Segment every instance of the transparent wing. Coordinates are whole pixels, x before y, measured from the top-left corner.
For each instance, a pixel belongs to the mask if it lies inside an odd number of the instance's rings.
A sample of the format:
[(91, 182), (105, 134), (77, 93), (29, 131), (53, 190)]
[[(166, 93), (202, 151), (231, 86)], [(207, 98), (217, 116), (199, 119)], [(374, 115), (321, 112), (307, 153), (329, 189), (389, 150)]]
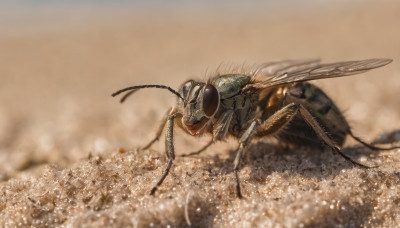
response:
[(294, 68), (305, 67), (309, 67), (317, 65), (320, 61), (320, 59), (309, 59), (307, 60), (289, 60), (265, 63), (259, 66), (254, 70), (253, 75), (258, 75), (258, 76), (262, 75), (264, 77), (273, 76), (282, 71), (287, 70)]
[(262, 65), (255, 70), (253, 74), (256, 78), (256, 82), (248, 85), (246, 89), (253, 88), (265, 88), (289, 83), (296, 82), (307, 81), (325, 78), (329, 78), (347, 76), (357, 74), (389, 64), (393, 60), (389, 59), (367, 59), (369, 60), (352, 61), (340, 62), (324, 64), (320, 64), (318, 60), (293, 61), (293, 60), (279, 62), (267, 63)]

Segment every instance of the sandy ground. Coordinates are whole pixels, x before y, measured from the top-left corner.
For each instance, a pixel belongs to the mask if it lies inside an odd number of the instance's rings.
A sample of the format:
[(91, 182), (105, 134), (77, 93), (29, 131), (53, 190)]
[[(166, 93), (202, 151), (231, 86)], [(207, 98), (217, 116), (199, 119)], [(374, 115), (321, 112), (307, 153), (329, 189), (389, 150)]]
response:
[[(0, 24), (0, 227), (186, 227), (233, 227), (400, 227), (400, 150), (373, 152), (348, 139), (344, 151), (350, 156), (366, 164), (377, 164), (378, 168), (367, 170), (354, 167), (337, 155), (327, 151), (312, 151), (306, 148), (283, 152), (272, 141), (253, 142), (245, 156), (240, 172), (244, 200), (235, 198), (235, 184), (232, 171), (237, 142), (233, 139), (216, 144), (199, 156), (176, 159), (170, 174), (154, 196), (149, 196), (149, 191), (162, 174), (167, 161), (162, 140), (146, 151), (137, 150), (152, 138), (165, 111), (175, 103), (175, 97), (165, 91), (150, 90), (137, 93), (122, 105), (109, 94), (120, 88), (145, 83), (166, 84), (176, 88), (187, 78), (206, 79), (222, 63), (226, 65), (255, 64), (274, 60), (311, 58), (320, 57), (326, 62), (382, 57), (395, 59), (390, 65), (358, 76), (317, 81), (345, 113), (356, 134), (368, 141), (379, 138), (398, 145), (400, 136), (392, 134), (400, 129), (400, 5), (398, 1), (360, 2), (350, 3), (301, 5), (297, 4), (230, 6), (200, 6), (187, 9), (176, 5), (165, 8), (113, 7), (71, 7), (59, 8), (45, 7), (1, 9)], [(209, 138), (193, 138), (176, 129), (176, 154), (183, 154), (201, 148)]]

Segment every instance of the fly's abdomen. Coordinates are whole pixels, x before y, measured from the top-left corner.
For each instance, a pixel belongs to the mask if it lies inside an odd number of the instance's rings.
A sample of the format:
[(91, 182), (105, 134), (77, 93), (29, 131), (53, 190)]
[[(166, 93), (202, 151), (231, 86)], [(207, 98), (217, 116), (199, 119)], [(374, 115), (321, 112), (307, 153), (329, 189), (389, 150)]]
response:
[[(285, 99), (286, 104), (294, 103), (303, 105), (314, 117), (323, 128), (326, 133), (340, 146), (342, 146), (349, 131), (349, 126), (345, 118), (331, 99), (319, 88), (309, 83), (299, 83), (295, 85), (287, 88)], [(318, 144), (319, 139), (314, 131), (303, 119), (300, 114), (296, 114), (296, 115), (289, 124), (287, 128), (280, 132), (278, 136), (281, 139), (293, 144), (310, 143), (312, 147), (314, 144)]]

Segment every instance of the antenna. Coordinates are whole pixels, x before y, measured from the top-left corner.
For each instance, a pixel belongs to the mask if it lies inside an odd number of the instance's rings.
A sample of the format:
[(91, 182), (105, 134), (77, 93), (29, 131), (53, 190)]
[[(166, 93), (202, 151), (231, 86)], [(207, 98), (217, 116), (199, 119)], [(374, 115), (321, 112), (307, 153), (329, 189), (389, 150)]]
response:
[(124, 92), (129, 91), (129, 92), (124, 95), (121, 99), (120, 102), (122, 103), (131, 95), (135, 92), (140, 89), (147, 88), (153, 88), (166, 89), (168, 90), (177, 96), (181, 99), (184, 100), (180, 93), (168, 86), (162, 85), (137, 85), (139, 86), (134, 86), (125, 88), (117, 91), (112, 94), (113, 98), (114, 97)]

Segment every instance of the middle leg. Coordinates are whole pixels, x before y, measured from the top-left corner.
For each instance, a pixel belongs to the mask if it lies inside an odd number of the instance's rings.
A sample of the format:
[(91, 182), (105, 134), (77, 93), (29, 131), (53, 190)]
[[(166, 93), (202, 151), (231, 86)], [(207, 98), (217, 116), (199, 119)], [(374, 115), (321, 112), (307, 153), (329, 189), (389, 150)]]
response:
[(240, 162), (245, 148), (249, 143), (253, 135), (260, 136), (258, 137), (272, 134), (283, 128), (287, 123), (291, 120), (298, 110), (298, 105), (291, 104), (284, 107), (271, 116), (263, 123), (259, 126), (258, 120), (253, 121), (241, 137), (239, 141), (239, 148), (234, 161), (234, 172), (236, 180), (237, 196), (238, 198), (242, 198), (241, 190), (240, 185), (240, 181), (238, 173)]
[(200, 149), (194, 152), (189, 153), (187, 154), (183, 154), (179, 156), (181, 157), (186, 157), (200, 154), (201, 153), (204, 151), (215, 142), (214, 141), (212, 138), (207, 144)]

